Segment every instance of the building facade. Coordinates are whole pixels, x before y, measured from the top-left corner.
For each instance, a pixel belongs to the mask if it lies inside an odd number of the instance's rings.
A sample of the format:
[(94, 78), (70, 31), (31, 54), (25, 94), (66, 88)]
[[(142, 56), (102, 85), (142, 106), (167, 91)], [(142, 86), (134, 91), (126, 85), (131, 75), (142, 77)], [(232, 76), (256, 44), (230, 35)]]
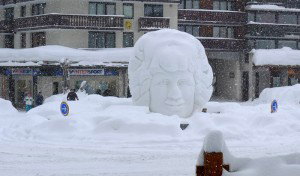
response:
[(148, 1), (110, 1), (88, 0), (0, 0), (0, 48), (28, 48), (46, 45), (60, 45), (75, 48), (113, 48), (132, 47), (135, 41), (146, 32), (163, 28), (177, 28), (177, 6), (178, 2), (174, 0)]
[(75, 48), (115, 48), (132, 47), (139, 37), (147, 32), (164, 28), (173, 28), (189, 33), (199, 39), (205, 47), (209, 61), (214, 73), (214, 85), (213, 99), (244, 101), (257, 97), (264, 88), (288, 85), (298, 83), (298, 67), (292, 66), (266, 66), (254, 65), (252, 49), (273, 49), (285, 47), (289, 47), (296, 50), (300, 49), (300, 1), (296, 0), (183, 0), (145, 0), (141, 1), (117, 0), (110, 1), (100, 0), (0, 0), (0, 48), (28, 48), (45, 45), (60, 45)]

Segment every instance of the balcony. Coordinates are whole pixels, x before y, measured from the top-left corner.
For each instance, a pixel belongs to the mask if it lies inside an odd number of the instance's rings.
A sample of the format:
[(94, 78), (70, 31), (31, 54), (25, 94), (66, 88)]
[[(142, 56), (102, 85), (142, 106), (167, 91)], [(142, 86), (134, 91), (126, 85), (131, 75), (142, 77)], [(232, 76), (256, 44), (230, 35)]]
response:
[(11, 21), (3, 20), (1, 21), (0, 22), (0, 33), (12, 33), (13, 31), (13, 22)]
[(139, 31), (152, 31), (164, 28), (169, 28), (170, 26), (170, 19), (165, 17), (140, 17), (138, 21), (139, 27)]
[(51, 14), (45, 14), (47, 15), (42, 15), (30, 17), (20, 18), (16, 19), (14, 25), (15, 31), (38, 29), (58, 28), (61, 29), (77, 29), (100, 30), (123, 30), (123, 21), (124, 17), (122, 16), (95, 16), (73, 15)]
[(258, 37), (284, 37), (289, 34), (299, 33), (300, 31), (300, 26), (295, 24), (296, 25), (282, 24), (277, 24), (269, 23), (271, 24), (263, 23), (256, 23), (252, 22), (247, 24), (247, 33), (249, 36)]
[(245, 49), (246, 45), (246, 44), (245, 40), (236, 39), (226, 38), (218, 38), (202, 37), (197, 38), (200, 40), (206, 50), (216, 50), (221, 51), (219, 50), (234, 51), (240, 51)]
[(206, 10), (200, 10), (180, 9), (182, 10), (178, 10), (178, 17), (179, 23), (203, 23), (222, 24), (234, 24), (241, 25), (246, 24), (247, 16), (247, 14), (243, 12), (235, 11), (230, 11), (226, 12), (226, 11)]
[(25, 2), (30, 1), (35, 1), (33, 0), (0, 0), (0, 5), (4, 5), (13, 4)]

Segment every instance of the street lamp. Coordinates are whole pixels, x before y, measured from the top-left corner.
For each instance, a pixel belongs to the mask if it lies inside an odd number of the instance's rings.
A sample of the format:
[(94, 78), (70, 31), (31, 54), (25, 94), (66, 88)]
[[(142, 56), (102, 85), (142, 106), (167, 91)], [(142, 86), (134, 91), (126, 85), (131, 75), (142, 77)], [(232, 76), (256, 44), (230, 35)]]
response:
[(69, 76), (68, 69), (70, 65), (70, 60), (67, 58), (63, 58), (62, 60), (61, 58), (60, 65), (63, 70), (63, 92), (64, 94), (67, 93), (68, 87), (69, 87), (68, 84)]

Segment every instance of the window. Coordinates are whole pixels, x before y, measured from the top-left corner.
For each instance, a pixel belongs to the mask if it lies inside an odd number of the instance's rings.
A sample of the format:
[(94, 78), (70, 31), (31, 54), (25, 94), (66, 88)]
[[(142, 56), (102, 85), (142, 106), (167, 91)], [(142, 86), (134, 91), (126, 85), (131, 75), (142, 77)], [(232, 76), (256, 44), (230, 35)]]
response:
[(147, 17), (163, 17), (163, 5), (157, 5), (149, 4), (145, 4), (144, 7), (144, 16)]
[(5, 35), (4, 42), (5, 48), (14, 48), (14, 36), (12, 35)]
[(275, 47), (275, 41), (273, 40), (256, 40), (256, 49), (274, 49)]
[(20, 45), (21, 48), (26, 48), (26, 33), (21, 33), (20, 39), (21, 43), (21, 47)]
[(234, 38), (233, 35), (234, 37), (233, 32), (233, 28), (231, 27), (213, 27), (213, 37), (226, 38)]
[(199, 32), (200, 28), (199, 26), (191, 25), (182, 25), (184, 26), (180, 26), (179, 25), (178, 30), (189, 33), (190, 34), (196, 37), (198, 37), (200, 35)]
[(103, 32), (89, 32), (89, 48), (115, 48), (115, 33)]
[(253, 40), (248, 40), (247, 42), (247, 46), (249, 50), (256, 48), (255, 47), (255, 41)]
[(32, 7), (32, 16), (37, 15), (45, 14), (45, 10), (46, 4), (44, 3), (40, 4), (33, 4)]
[(37, 33), (32, 33), (31, 35), (31, 39), (32, 47), (45, 46), (46, 44), (46, 33), (44, 32), (35, 32)]
[(224, 1), (218, 0), (214, 0), (213, 3), (213, 10), (227, 10), (231, 11), (232, 9), (232, 2), (230, 1)]
[(281, 40), (279, 40), (278, 43), (278, 48), (289, 47), (293, 49), (297, 49), (297, 42), (295, 41)]
[(125, 32), (127, 33), (123, 33), (123, 47), (133, 47), (134, 43), (134, 34), (131, 32)]
[(253, 13), (248, 13), (248, 22), (252, 21), (253, 23), (255, 20), (255, 14)]
[(25, 17), (26, 15), (26, 6), (21, 6), (20, 9), (20, 17)]
[(6, 8), (5, 11), (5, 20), (12, 21), (14, 18), (14, 8)]
[(275, 23), (275, 13), (257, 13), (256, 16), (256, 22), (267, 23)]
[(100, 2), (102, 3), (91, 2), (90, 4), (89, 2), (89, 14), (94, 15), (115, 15), (116, 13), (116, 4), (114, 3), (104, 3)]
[(200, 7), (200, 0), (182, 0), (180, 1), (181, 3), (179, 5), (179, 9), (199, 9)]
[(235, 73), (233, 72), (229, 72), (229, 77), (231, 78), (235, 78)]
[(123, 4), (123, 13), (125, 18), (127, 18), (132, 19), (134, 16), (134, 9), (133, 4)]
[(295, 14), (279, 14), (278, 17), (278, 23), (283, 24), (297, 24), (297, 15)]

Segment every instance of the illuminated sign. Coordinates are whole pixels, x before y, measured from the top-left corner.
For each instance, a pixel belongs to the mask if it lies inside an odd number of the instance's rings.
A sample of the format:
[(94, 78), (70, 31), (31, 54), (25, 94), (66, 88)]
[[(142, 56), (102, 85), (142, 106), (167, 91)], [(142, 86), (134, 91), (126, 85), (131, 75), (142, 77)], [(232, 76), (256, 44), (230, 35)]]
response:
[(81, 75), (104, 75), (104, 69), (69, 69), (68, 71), (70, 76)]
[(16, 69), (12, 69), (11, 74), (14, 75), (32, 75), (33, 74), (33, 70), (32, 69), (24, 68), (14, 68)]

